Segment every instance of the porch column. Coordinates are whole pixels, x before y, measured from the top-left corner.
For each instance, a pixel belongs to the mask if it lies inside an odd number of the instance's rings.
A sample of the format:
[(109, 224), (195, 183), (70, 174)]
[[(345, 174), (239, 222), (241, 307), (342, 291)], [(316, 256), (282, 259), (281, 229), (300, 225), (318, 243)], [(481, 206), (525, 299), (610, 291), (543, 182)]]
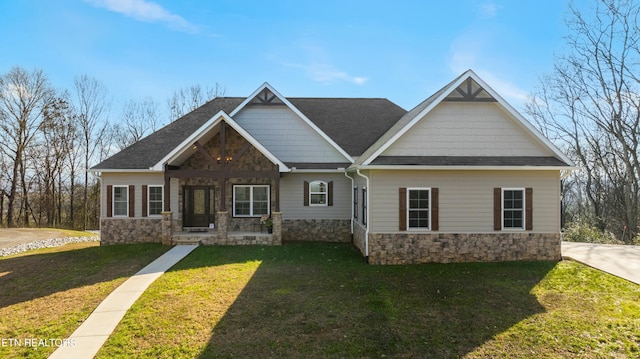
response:
[(173, 216), (171, 211), (161, 211), (162, 220), (161, 224), (162, 244), (165, 245), (172, 245), (173, 223)]
[(226, 243), (228, 231), (228, 225), (229, 213), (225, 211), (220, 211), (216, 213), (216, 223), (218, 239), (219, 243)]
[(280, 212), (280, 180), (281, 174), (278, 174), (277, 178), (276, 176), (275, 179), (275, 196), (276, 194), (275, 203), (275, 212)]
[(170, 179), (171, 179), (167, 172), (167, 166), (165, 166), (164, 184), (163, 195), (164, 193), (163, 211), (170, 211)]
[(272, 217), (273, 227), (273, 243), (276, 244), (281, 244), (282, 242), (282, 213), (278, 211), (279, 212), (272, 212), (271, 217)]

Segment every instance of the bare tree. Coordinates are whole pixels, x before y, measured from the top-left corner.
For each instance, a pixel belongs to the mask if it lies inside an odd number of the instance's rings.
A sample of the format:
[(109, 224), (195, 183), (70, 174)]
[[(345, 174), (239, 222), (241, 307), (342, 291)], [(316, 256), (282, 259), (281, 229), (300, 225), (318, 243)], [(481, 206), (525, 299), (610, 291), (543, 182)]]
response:
[(170, 99), (167, 100), (167, 104), (169, 111), (170, 121), (173, 121), (187, 113), (194, 110), (208, 101), (224, 95), (225, 91), (224, 87), (217, 82), (212, 89), (210, 86), (203, 90), (200, 84), (196, 84), (181, 88), (175, 91)]
[(586, 208), (587, 219), (601, 229), (620, 234), (625, 227), (635, 234), (639, 232), (640, 178), (640, 163), (638, 159), (640, 148), (640, 31), (638, 20), (640, 8), (636, 2), (624, 0), (593, 0), (592, 13), (583, 13), (572, 4), (567, 25), (570, 32), (567, 38), (569, 53), (557, 58), (553, 73), (543, 78), (539, 89), (527, 107), (527, 111), (540, 125), (550, 129), (583, 170), (574, 174), (571, 181), (580, 185), (574, 199), (586, 198), (587, 206), (582, 203), (578, 207)]
[(22, 190), (22, 197), (21, 212), (25, 214), (23, 218), (23, 224), (28, 225), (29, 220), (26, 214), (28, 210), (28, 197), (29, 191), (26, 178), (25, 152), (32, 142), (42, 121), (42, 114), (45, 106), (54, 93), (45, 74), (40, 70), (34, 70), (30, 72), (20, 67), (15, 67), (0, 77), (0, 147), (12, 167), (10, 177), (10, 186), (8, 195), (7, 224), (10, 227), (14, 225), (14, 203), (20, 186)]
[(117, 147), (121, 150), (138, 141), (161, 127), (159, 108), (158, 104), (151, 98), (146, 98), (140, 101), (131, 100), (126, 103), (123, 108), (120, 122), (112, 125), (112, 137)]
[[(83, 229), (87, 229), (88, 225), (88, 202), (89, 172), (85, 170), (88, 169), (91, 163), (95, 158), (98, 147), (98, 138), (102, 138), (105, 134), (108, 127), (106, 117), (111, 102), (108, 96), (108, 92), (105, 86), (98, 80), (87, 75), (82, 75), (74, 78), (75, 96), (75, 110), (82, 137), (82, 149), (84, 156), (84, 165), (85, 173), (83, 193)], [(71, 195), (73, 197), (73, 190), (74, 186), (72, 184)]]

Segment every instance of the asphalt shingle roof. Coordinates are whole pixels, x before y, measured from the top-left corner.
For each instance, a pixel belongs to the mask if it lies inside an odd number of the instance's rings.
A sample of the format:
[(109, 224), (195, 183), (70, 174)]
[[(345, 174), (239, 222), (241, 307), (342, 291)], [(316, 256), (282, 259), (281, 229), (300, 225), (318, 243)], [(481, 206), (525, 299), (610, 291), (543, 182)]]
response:
[(359, 156), (400, 119), (407, 111), (387, 99), (379, 98), (287, 98), (292, 104), (313, 122), (351, 156)]
[[(291, 103), (328, 136), (348, 153), (356, 156), (361, 154), (405, 114), (405, 110), (388, 100), (379, 98), (366, 99), (362, 98), (287, 98)], [(92, 168), (93, 170), (110, 169), (148, 169), (157, 163), (194, 132), (221, 110), (230, 113), (246, 99), (241, 97), (220, 97), (214, 99), (112, 156)]]

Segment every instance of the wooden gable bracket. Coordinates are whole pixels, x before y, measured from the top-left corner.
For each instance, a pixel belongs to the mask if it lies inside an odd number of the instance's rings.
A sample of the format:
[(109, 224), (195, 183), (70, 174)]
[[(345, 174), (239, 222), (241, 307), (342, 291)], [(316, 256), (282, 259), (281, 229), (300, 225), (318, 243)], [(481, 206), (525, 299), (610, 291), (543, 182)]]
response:
[(496, 102), (498, 101), (491, 96), (487, 97), (478, 97), (482, 92), (487, 93), (484, 88), (478, 85), (478, 89), (473, 92), (473, 85), (474, 81), (468, 77), (464, 84), (456, 88), (456, 92), (462, 97), (456, 97), (448, 96), (444, 101), (471, 102)]
[(254, 97), (254, 101), (257, 100), (257, 102), (252, 102), (252, 104), (267, 105), (284, 105), (277, 97), (274, 93), (272, 93), (269, 89), (265, 88), (259, 94)]
[(206, 151), (203, 145), (198, 141), (197, 140), (194, 144), (194, 145), (200, 154), (201, 153), (207, 160), (209, 162), (215, 166), (219, 165), (218, 164), (217, 160), (212, 157), (210, 153)]
[(229, 166), (233, 166), (252, 146), (250, 142), (249, 144), (248, 141), (232, 158), (230, 162), (229, 161)]

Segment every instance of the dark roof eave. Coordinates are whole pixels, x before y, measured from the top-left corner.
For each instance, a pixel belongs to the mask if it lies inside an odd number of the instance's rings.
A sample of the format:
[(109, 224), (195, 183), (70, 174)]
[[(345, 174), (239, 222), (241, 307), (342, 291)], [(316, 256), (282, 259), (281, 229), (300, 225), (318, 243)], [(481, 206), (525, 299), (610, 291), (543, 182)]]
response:
[(558, 167), (559, 169), (563, 167), (571, 167), (570, 165), (554, 157), (542, 156), (380, 156), (371, 162), (370, 166), (470, 166), (503, 167)]

